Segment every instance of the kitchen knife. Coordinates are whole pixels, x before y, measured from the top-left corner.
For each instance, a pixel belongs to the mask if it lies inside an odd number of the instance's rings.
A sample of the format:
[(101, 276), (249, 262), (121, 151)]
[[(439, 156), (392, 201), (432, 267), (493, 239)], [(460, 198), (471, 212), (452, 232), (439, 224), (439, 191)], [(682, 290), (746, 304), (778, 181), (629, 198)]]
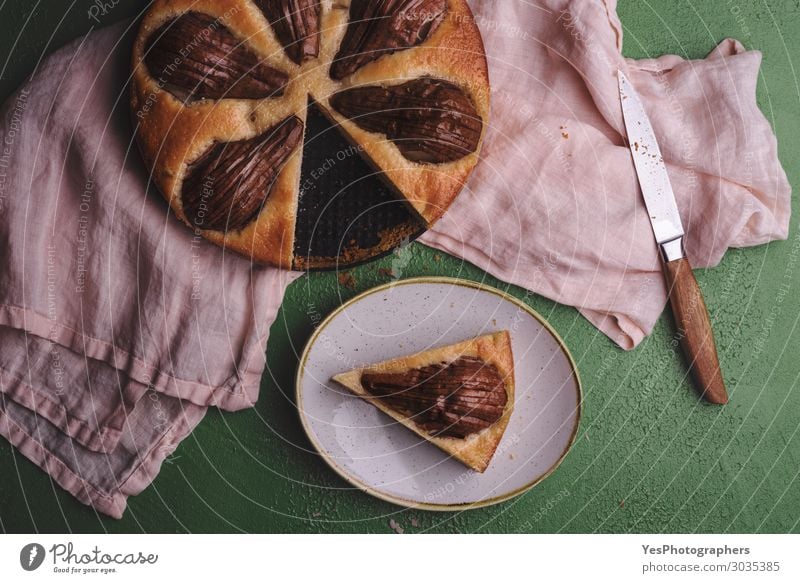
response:
[(702, 294), (684, 251), (683, 239), (685, 234), (665, 164), (652, 127), (640, 99), (631, 84), (622, 71), (618, 71), (619, 90), (626, 132), (636, 172), (655, 237), (660, 248), (671, 307), (676, 321), (681, 345), (688, 360), (697, 386), (703, 397), (711, 403), (722, 404), (727, 403), (728, 397), (720, 367), (710, 320)]

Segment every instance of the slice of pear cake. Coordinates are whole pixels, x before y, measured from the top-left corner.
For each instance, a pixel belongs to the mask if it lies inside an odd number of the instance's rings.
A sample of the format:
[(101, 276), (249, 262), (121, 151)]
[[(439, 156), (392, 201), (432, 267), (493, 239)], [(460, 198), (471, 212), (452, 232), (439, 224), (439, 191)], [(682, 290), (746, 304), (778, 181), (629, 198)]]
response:
[(488, 466), (507, 427), (514, 405), (514, 366), (510, 336), (507, 330), (474, 338), (452, 345), (435, 348), (411, 355), (382, 362), (337, 375), (332, 378), (409, 429), (476, 471), (483, 472)]

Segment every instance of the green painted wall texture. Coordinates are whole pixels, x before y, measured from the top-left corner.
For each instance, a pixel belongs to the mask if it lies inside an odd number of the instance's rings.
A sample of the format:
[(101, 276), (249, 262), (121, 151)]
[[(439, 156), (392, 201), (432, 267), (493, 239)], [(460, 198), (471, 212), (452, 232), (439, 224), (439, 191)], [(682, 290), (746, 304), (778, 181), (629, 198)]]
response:
[[(0, 530), (11, 532), (390, 532), (389, 519), (414, 532), (800, 532), (800, 410), (799, 363), (800, 231), (794, 218), (789, 241), (729, 253), (718, 268), (696, 272), (714, 319), (722, 364), (734, 399), (724, 409), (700, 403), (687, 381), (682, 357), (668, 348), (673, 324), (665, 314), (650, 337), (634, 352), (622, 352), (571, 309), (537, 297), (528, 300), (563, 337), (576, 358), (584, 382), (585, 400), (583, 423), (574, 449), (554, 476), (522, 497), (495, 507), (462, 513), (430, 513), (400, 509), (348, 487), (311, 451), (293, 405), (293, 385), (298, 354), (311, 333), (316, 313), (327, 313), (353, 295), (388, 279), (380, 272), (398, 258), (390, 258), (353, 270), (354, 289), (340, 286), (334, 273), (306, 275), (291, 286), (270, 337), (267, 368), (257, 408), (232, 415), (214, 410), (168, 460), (152, 486), (131, 501), (122, 521), (111, 520), (76, 502), (4, 441), (0, 442)], [(800, 8), (795, 0), (734, 0), (696, 3), (680, 0), (652, 3), (623, 0), (618, 8), (625, 28), (624, 53), (634, 58), (674, 53), (690, 58), (702, 57), (725, 37), (732, 36), (765, 54), (758, 89), (759, 104), (778, 134), (781, 159), (793, 185), (800, 186), (800, 91), (794, 65), (800, 62)], [(0, 97), (5, 98), (33, 68), (39, 57), (97, 25), (86, 13), (95, 2), (15, 1), (0, 3), (0, 66), (5, 67), (0, 86)], [(470, 265), (414, 244), (403, 253), (403, 277), (438, 274), (475, 279), (508, 288)], [(104, 25), (137, 14), (145, 2), (122, 0), (97, 19)], [(510, 288), (510, 293), (523, 298), (522, 289)]]

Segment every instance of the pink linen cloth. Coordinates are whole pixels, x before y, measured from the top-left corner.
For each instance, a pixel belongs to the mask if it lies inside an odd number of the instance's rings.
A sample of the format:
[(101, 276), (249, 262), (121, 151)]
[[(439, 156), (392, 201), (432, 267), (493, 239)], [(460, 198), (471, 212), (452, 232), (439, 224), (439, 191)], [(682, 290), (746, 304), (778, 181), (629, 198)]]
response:
[(629, 152), (623, 141), (624, 130), (617, 84), (617, 69), (623, 69), (643, 99), (662, 149), (687, 234), (685, 245), (693, 267), (716, 266), (728, 248), (756, 245), (788, 236), (791, 188), (778, 160), (776, 138), (756, 103), (756, 87), (761, 55), (728, 38), (705, 59), (688, 61), (675, 56), (635, 61), (621, 57), (622, 27), (616, 14), (616, 1), (556, 0), (473, 0), (472, 5), (486, 45), (492, 89), (491, 117), (480, 163), (464, 191), (433, 230), (422, 236), (422, 242), (471, 262), (500, 279), (577, 308), (590, 321), (626, 350), (635, 347), (651, 332), (667, 301), (660, 260)]
[(20, 90), (5, 105), (0, 126), (0, 250), (0, 433), (80, 500), (111, 516), (121, 517), (128, 496), (142, 490), (155, 476), (162, 461), (202, 418), (208, 405), (239, 411), (257, 401), (268, 333), (289, 282), (297, 275), (257, 265), (206, 243), (177, 221), (159, 194), (149, 186), (132, 138), (126, 85), (133, 26), (124, 23), (92, 34), (49, 56)]
[[(152, 482), (163, 460), (202, 419), (208, 405), (234, 410), (252, 405), (257, 396), (268, 332), (293, 274), (255, 266), (200, 240), (174, 218), (158, 194), (150, 188), (132, 141), (125, 86), (131, 39), (130, 24), (95, 32), (50, 56), (5, 107), (0, 128), (0, 253), (4, 267), (0, 282), (0, 433), (80, 500), (111, 516), (121, 517), (128, 498)], [(704, 61), (684, 61), (674, 56), (635, 62), (620, 57), (621, 29), (613, 1), (472, 1), (485, 40), (493, 88), (492, 110), (482, 161), (467, 188), (424, 242), (472, 262), (500, 278), (575, 307), (624, 348), (634, 347), (652, 328), (666, 301), (657, 253), (622, 132), (615, 71), (624, 69), (644, 99), (659, 135), (688, 233), (687, 247), (695, 266), (714, 265), (728, 247), (752, 245), (787, 236), (790, 188), (778, 161), (774, 136), (754, 101), (760, 55), (726, 40)]]

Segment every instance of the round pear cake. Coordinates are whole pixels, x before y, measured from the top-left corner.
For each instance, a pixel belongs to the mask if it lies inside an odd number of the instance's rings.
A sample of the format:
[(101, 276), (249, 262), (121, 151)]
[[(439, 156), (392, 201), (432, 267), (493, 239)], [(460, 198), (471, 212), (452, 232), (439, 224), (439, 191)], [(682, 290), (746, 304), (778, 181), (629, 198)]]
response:
[(298, 270), (347, 266), (378, 256), (415, 237), (436, 222), (455, 199), (477, 162), (489, 114), (489, 81), (483, 42), (466, 0), (155, 0), (143, 19), (134, 45), (131, 104), (138, 145), (152, 178), (177, 216), (200, 236), (258, 262)]

